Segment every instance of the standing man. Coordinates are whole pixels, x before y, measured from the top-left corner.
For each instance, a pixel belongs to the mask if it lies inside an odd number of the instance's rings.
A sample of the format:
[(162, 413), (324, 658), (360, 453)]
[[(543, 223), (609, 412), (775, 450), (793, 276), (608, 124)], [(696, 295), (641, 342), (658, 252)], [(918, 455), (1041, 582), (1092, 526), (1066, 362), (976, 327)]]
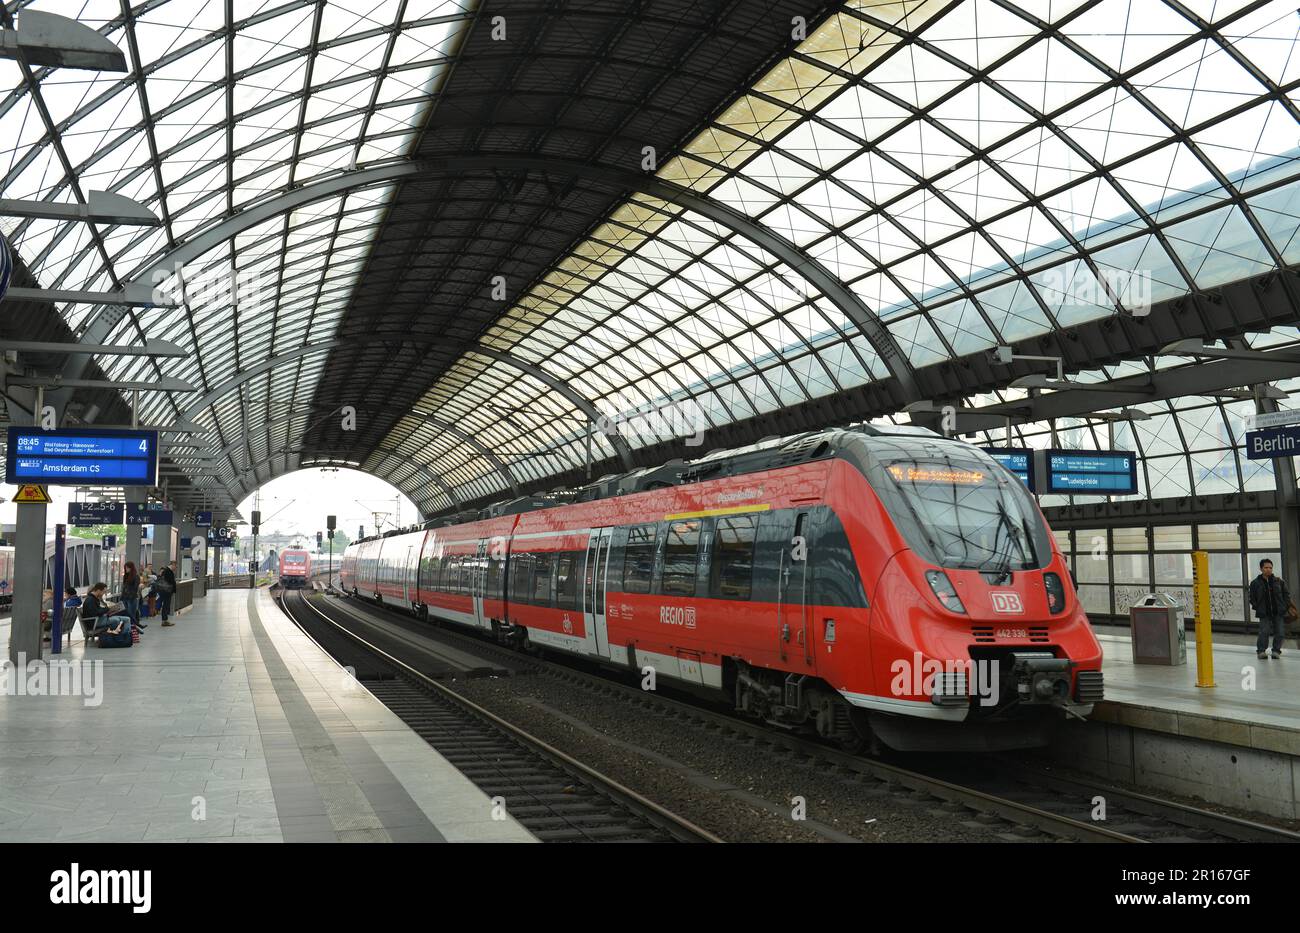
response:
[(175, 572), (177, 567), (176, 561), (171, 561), (158, 575), (156, 586), (159, 596), (159, 612), (162, 618), (162, 626), (166, 627), (175, 626), (169, 620), (169, 616), (172, 598), (177, 588), (177, 581)]
[(1249, 589), (1249, 602), (1259, 621), (1259, 630), (1257, 640), (1257, 658), (1266, 659), (1270, 636), (1272, 640), (1271, 656), (1275, 659), (1280, 659), (1288, 610), (1291, 602), (1291, 595), (1284, 581), (1273, 574), (1273, 562), (1266, 558), (1259, 561), (1260, 573), (1251, 583)]

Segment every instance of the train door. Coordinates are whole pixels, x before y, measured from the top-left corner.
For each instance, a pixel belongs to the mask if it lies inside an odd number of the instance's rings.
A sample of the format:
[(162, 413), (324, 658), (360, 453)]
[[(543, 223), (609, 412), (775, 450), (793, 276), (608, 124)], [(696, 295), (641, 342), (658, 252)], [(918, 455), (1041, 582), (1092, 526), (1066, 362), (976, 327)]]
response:
[[(416, 545), (407, 546), (405, 557), (400, 567), (402, 578), (403, 600), (408, 607), (414, 604), (414, 591), (413, 586), (415, 569), (412, 562), (413, 552), (416, 552)], [(415, 558), (418, 560), (418, 553)]]
[(808, 591), (810, 584), (810, 542), (811, 518), (809, 512), (801, 511), (796, 514), (791, 539), (782, 546), (779, 592), (778, 633), (781, 660), (793, 661), (801, 658), (808, 665), (813, 665), (815, 657), (812, 649), (809, 619)]
[(606, 619), (606, 587), (612, 528), (592, 529), (587, 550), (586, 571), (584, 578), (584, 602), (583, 607), (586, 629), (594, 635), (596, 653), (603, 657), (610, 657)]
[(473, 604), (474, 622), (476, 626), (485, 627), (490, 627), (490, 622), (486, 617), (484, 606), (484, 602), (486, 582), (486, 569), (487, 541), (478, 541), (474, 558), (470, 566), (470, 588)]

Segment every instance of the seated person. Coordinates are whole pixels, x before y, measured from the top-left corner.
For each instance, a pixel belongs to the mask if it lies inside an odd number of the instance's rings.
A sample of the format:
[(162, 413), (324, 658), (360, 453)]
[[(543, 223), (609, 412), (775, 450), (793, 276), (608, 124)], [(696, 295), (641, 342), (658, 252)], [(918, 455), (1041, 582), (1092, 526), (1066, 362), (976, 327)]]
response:
[(82, 605), (83, 601), (77, 592), (76, 588), (70, 586), (65, 588), (65, 599), (63, 604), (64, 608), (78, 608)]
[(106, 601), (107, 584), (98, 581), (91, 588), (80, 608), (81, 619), (93, 620), (92, 634), (98, 635), (100, 647), (130, 647), (132, 643), (130, 617), (126, 615), (113, 615)]

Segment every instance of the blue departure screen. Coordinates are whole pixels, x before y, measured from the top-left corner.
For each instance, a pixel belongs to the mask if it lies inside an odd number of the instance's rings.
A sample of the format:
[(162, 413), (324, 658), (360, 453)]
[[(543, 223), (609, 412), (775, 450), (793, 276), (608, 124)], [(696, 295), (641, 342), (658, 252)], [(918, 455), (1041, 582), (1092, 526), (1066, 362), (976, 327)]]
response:
[(64, 485), (150, 486), (157, 482), (157, 432), (134, 430), (74, 429), (43, 431), (35, 427), (9, 427), (7, 437), (6, 482)]
[(1137, 494), (1136, 453), (1128, 451), (1076, 451), (1052, 450), (1047, 452), (1047, 464), (1048, 492), (1061, 493), (1109, 495), (1128, 495)]
[(1028, 449), (1012, 448), (981, 448), (995, 460), (1019, 479), (1033, 492), (1034, 487), (1033, 474), (1033, 451)]

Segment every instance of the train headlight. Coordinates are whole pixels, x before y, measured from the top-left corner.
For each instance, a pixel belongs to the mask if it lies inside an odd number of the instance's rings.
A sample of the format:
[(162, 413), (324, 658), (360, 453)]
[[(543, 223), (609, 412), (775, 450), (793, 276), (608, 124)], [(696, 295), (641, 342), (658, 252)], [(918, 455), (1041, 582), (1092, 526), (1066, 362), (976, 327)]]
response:
[(925, 575), (935, 595), (943, 606), (950, 611), (965, 614), (966, 610), (950, 580), (945, 573), (939, 570), (928, 570)]
[(1050, 614), (1057, 614), (1064, 611), (1066, 607), (1065, 592), (1062, 580), (1055, 572), (1045, 572), (1043, 577)]

